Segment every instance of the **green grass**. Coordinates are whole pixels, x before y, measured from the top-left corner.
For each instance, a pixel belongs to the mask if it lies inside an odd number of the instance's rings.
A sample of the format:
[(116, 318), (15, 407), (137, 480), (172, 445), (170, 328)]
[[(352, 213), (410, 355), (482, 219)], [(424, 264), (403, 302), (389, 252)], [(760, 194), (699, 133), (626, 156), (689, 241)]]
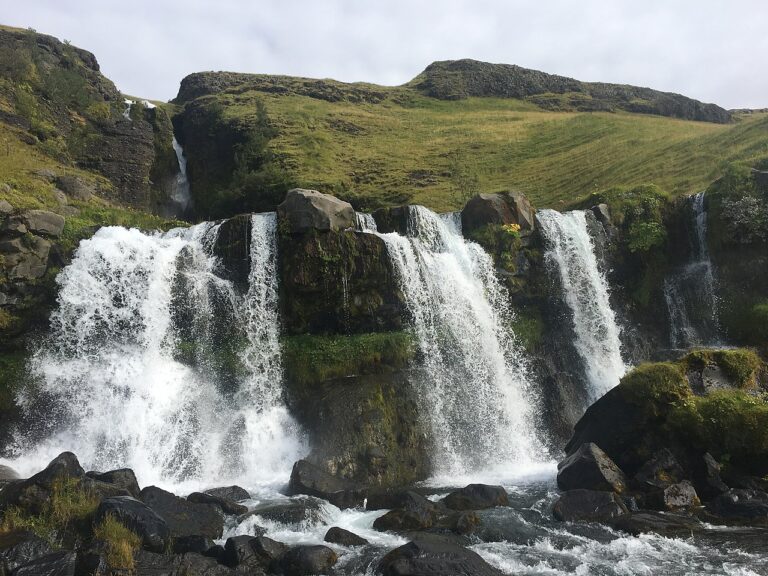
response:
[(130, 571), (134, 569), (134, 554), (141, 546), (141, 538), (109, 514), (102, 522), (94, 528), (94, 537), (105, 542), (107, 546), (106, 553), (106, 563), (113, 570), (123, 570)]
[(561, 208), (590, 193), (613, 187), (654, 183), (675, 195), (700, 191), (721, 174), (728, 161), (751, 161), (768, 155), (768, 114), (755, 114), (739, 117), (733, 125), (722, 125), (627, 113), (584, 113), (543, 111), (527, 101), (493, 98), (474, 98), (458, 101), (439, 101), (402, 88), (382, 89), (390, 95), (381, 102), (330, 102), (297, 94), (279, 95), (244, 89), (210, 98), (224, 105), (224, 119), (240, 124), (254, 122), (256, 100), (264, 101), (270, 121), (280, 134), (270, 144), (301, 185), (338, 193), (364, 210), (398, 202), (420, 203), (437, 210), (459, 209), (471, 193), (514, 188), (525, 192), (537, 206)]

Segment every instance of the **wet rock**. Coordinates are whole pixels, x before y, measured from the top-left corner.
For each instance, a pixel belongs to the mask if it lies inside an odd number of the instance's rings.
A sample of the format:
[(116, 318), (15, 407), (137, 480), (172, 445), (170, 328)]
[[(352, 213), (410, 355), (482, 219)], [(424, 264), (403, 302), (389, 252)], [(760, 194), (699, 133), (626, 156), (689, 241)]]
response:
[(98, 523), (108, 516), (112, 516), (122, 524), (137, 534), (142, 540), (142, 544), (145, 549), (158, 552), (164, 551), (170, 539), (170, 530), (165, 519), (143, 502), (129, 496), (120, 496), (103, 500), (98, 507), (96, 514), (96, 522)]
[[(721, 477), (721, 467), (711, 454), (705, 453), (702, 459), (703, 466), (701, 467), (700, 472), (694, 480), (696, 489), (702, 499), (709, 500), (729, 490), (729, 486), (725, 483)], [(733, 486), (738, 488), (743, 486)]]
[(243, 288), (247, 287), (250, 270), (250, 244), (252, 229), (252, 219), (250, 214), (241, 214), (222, 222), (213, 247), (213, 254), (219, 258), (222, 265), (220, 273), (224, 278), (232, 281)]
[(626, 489), (627, 483), (625, 476), (621, 469), (594, 443), (584, 443), (573, 453), (558, 464), (557, 482), (560, 489), (565, 490), (583, 489), (588, 490), (611, 490), (620, 494)]
[(101, 499), (120, 496), (131, 496), (131, 493), (127, 490), (115, 484), (102, 482), (86, 476), (86, 477), (82, 479), (81, 486), (85, 490)]
[(416, 230), (411, 230), (409, 223), (413, 217), (414, 207), (409, 205), (381, 208), (374, 211), (372, 215), (377, 225), (377, 230), (382, 233), (388, 233), (395, 232), (401, 235), (415, 234)]
[(69, 452), (64, 452), (51, 461), (45, 469), (26, 480), (9, 483), (0, 492), (0, 512), (11, 506), (16, 506), (31, 514), (41, 514), (50, 499), (53, 483), (57, 480), (66, 478), (75, 479), (84, 477), (84, 472), (75, 455)]
[(704, 525), (697, 519), (688, 515), (665, 512), (642, 511), (628, 515), (621, 516), (612, 521), (610, 526), (633, 535), (638, 535), (644, 533), (654, 533), (670, 537), (684, 535), (689, 536), (692, 532), (705, 530)]
[(171, 493), (154, 486), (143, 488), (140, 494), (141, 500), (164, 518), (170, 530), (172, 536), (177, 537), (196, 535), (208, 536), (213, 539), (220, 538), (223, 532), (224, 519), (217, 507), (210, 504), (197, 504), (178, 497)]
[(96, 472), (88, 472), (87, 476), (99, 481), (117, 486), (127, 491), (132, 496), (138, 498), (140, 494), (140, 488), (133, 470), (125, 468), (110, 471), (102, 473)]
[(20, 478), (17, 472), (13, 468), (4, 465), (0, 465), (0, 481), (15, 480)]
[(224, 547), (225, 552), (222, 561), (225, 565), (232, 567), (253, 564), (261, 564), (260, 560), (256, 554), (251, 544), (255, 537), (248, 535), (242, 535), (228, 538)]
[(525, 195), (518, 192), (505, 192), (494, 194), (478, 194), (468, 201), (461, 214), (463, 232), (469, 233), (477, 229), (490, 225), (518, 224), (523, 231), (530, 231), (534, 229), (535, 223), (535, 211)]
[(348, 508), (357, 506), (362, 504), (365, 496), (364, 490), (350, 482), (332, 475), (305, 460), (299, 460), (294, 464), (288, 486), (288, 495), (294, 495), (303, 494), (324, 499), (341, 508)]
[(191, 536), (187, 536), (174, 539), (173, 544), (173, 552), (176, 554), (193, 553), (204, 554), (214, 547), (215, 543), (209, 538), (204, 536), (195, 535)]
[(49, 543), (31, 532), (25, 531), (15, 531), (7, 533), (0, 534), (0, 573), (3, 567), (10, 573), (18, 567), (47, 554), (53, 551)]
[(707, 511), (716, 516), (727, 520), (764, 525), (768, 523), (768, 493), (759, 490), (739, 489), (732, 489), (720, 495), (709, 502), (706, 507)]
[(397, 532), (418, 531), (428, 530), (432, 528), (436, 520), (436, 516), (434, 512), (423, 510), (408, 510), (398, 509), (389, 511), (375, 520), (373, 524), (373, 528), (380, 531), (393, 531)]
[(70, 176), (66, 175), (57, 177), (55, 181), (57, 186), (68, 195), (78, 201), (88, 201), (94, 196), (96, 192), (94, 187), (80, 178), (75, 176)]
[(650, 490), (661, 489), (681, 481), (685, 475), (684, 471), (673, 454), (665, 448), (653, 454), (655, 455), (639, 469), (634, 478), (636, 486), (642, 490)]
[(13, 571), (13, 576), (74, 576), (77, 556), (74, 552), (66, 551), (58, 551), (47, 554), (18, 567)]
[(351, 532), (339, 527), (331, 527), (326, 533), (324, 537), (324, 541), (345, 546), (360, 546), (370, 544), (367, 540)]
[(196, 492), (187, 496), (187, 500), (194, 503), (203, 504), (210, 504), (219, 507), (223, 513), (231, 515), (240, 515), (248, 513), (248, 508), (233, 501), (226, 498), (215, 496), (205, 493)]
[(263, 536), (254, 537), (246, 535), (229, 538), (225, 545), (224, 553), (221, 558), (222, 563), (231, 567), (247, 568), (249, 571), (253, 569), (273, 571), (279, 561), (289, 548), (284, 544)]
[(251, 495), (244, 488), (234, 485), (233, 486), (212, 488), (204, 490), (203, 492), (212, 496), (223, 498), (236, 502), (244, 500), (251, 499)]
[(258, 536), (251, 541), (251, 546), (255, 553), (260, 557), (263, 564), (272, 566), (287, 552), (289, 548), (286, 544), (276, 541), (265, 536)]
[(603, 225), (606, 232), (613, 227), (612, 218), (611, 220), (610, 210), (607, 204), (602, 203), (592, 207), (591, 210), (598, 222)]
[[(322, 515), (322, 501), (312, 497), (300, 497), (286, 501), (272, 502), (259, 505), (248, 513), (246, 517), (251, 516), (258, 516), (271, 521), (292, 525), (308, 523), (313, 524), (320, 522)], [(241, 521), (245, 517), (241, 517)]]
[(49, 211), (41, 210), (31, 210), (24, 213), (24, 218), (28, 229), (35, 234), (40, 234), (55, 237), (59, 237), (63, 231), (65, 222), (64, 217)]
[(303, 576), (321, 574), (328, 574), (338, 560), (336, 553), (330, 548), (319, 545), (314, 546), (298, 546), (291, 549), (283, 555), (279, 562), (280, 569), (285, 576)]
[(656, 491), (651, 492), (646, 495), (644, 499), (646, 507), (658, 510), (664, 510), (671, 511), (691, 508), (700, 504), (697, 494), (692, 484), (689, 481), (685, 480), (678, 483), (670, 484)]
[(386, 576), (500, 576), (502, 573), (487, 563), (476, 553), (461, 546), (446, 540), (434, 538), (428, 539), (417, 539), (388, 553), (378, 564), (377, 571)]
[(490, 508), (498, 506), (508, 506), (509, 502), (506, 490), (500, 486), (493, 486), (481, 484), (471, 484), (461, 489), (453, 492), (446, 496), (442, 501), (449, 509), (462, 511), (465, 510), (478, 510)]
[[(194, 553), (188, 553), (181, 555), (158, 554), (140, 550), (135, 556), (135, 575), (140, 576), (226, 576), (232, 574), (232, 570), (220, 564), (213, 558)], [(257, 569), (252, 569), (247, 572), (253, 576), (264, 576), (264, 571)]]
[(424, 508), (431, 509), (435, 508), (435, 503), (418, 493), (411, 490), (386, 490), (382, 491), (374, 491), (369, 494), (366, 500), (366, 510), (398, 509), (397, 508), (412, 510), (416, 510)]
[(564, 492), (554, 505), (553, 514), (556, 519), (562, 521), (590, 521), (605, 522), (616, 518), (628, 513), (628, 509), (619, 495), (613, 492), (576, 489)]
[(351, 205), (330, 195), (325, 194), (312, 190), (295, 189), (288, 191), (285, 200), (277, 207), (278, 217), (281, 225), (291, 234), (301, 234), (311, 230), (326, 231), (341, 231), (355, 226), (355, 212)]

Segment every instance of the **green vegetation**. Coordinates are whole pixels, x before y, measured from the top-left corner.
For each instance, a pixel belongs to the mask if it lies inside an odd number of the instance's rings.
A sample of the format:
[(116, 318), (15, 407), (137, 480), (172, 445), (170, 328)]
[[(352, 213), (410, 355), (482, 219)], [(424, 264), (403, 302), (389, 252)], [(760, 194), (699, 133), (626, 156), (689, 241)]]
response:
[(28, 383), (29, 376), (26, 368), (27, 358), (27, 353), (17, 350), (15, 351), (6, 351), (0, 354), (0, 414), (14, 410), (16, 405), (15, 402), (16, 393), (20, 388)]
[(14, 506), (6, 510), (0, 522), (0, 532), (8, 532), (16, 530), (29, 530), (55, 545), (61, 545), (80, 534), (89, 532), (92, 524), (94, 515), (99, 503), (99, 497), (87, 490), (79, 479), (71, 478), (57, 478), (52, 484), (50, 497), (39, 514), (34, 515)]
[(124, 570), (129, 571), (134, 569), (134, 554), (141, 546), (141, 538), (117, 520), (112, 515), (108, 515), (101, 523), (94, 528), (94, 538), (103, 541), (107, 544), (106, 555), (106, 562), (111, 570)]
[(543, 340), (544, 328), (544, 323), (539, 309), (535, 307), (525, 307), (516, 311), (512, 321), (512, 328), (516, 337), (527, 351), (533, 351), (537, 349)]
[(679, 364), (668, 362), (662, 363), (652, 363), (640, 365), (621, 379), (621, 392), (628, 401), (646, 411), (646, 417), (657, 417), (668, 405), (674, 405), (690, 397), (692, 393), (685, 377), (684, 371)]
[(334, 378), (379, 372), (383, 370), (402, 367), (413, 357), (415, 350), (412, 334), (405, 332), (385, 332), (340, 336), (302, 335), (286, 337), (283, 342), (283, 359), (287, 377), (294, 382), (300, 384), (315, 383)]
[(738, 387), (743, 389), (754, 388), (760, 371), (764, 369), (763, 362), (753, 350), (743, 349), (702, 349), (691, 352), (682, 359), (682, 364), (688, 369), (702, 370), (707, 364), (714, 364), (721, 368), (727, 377)]

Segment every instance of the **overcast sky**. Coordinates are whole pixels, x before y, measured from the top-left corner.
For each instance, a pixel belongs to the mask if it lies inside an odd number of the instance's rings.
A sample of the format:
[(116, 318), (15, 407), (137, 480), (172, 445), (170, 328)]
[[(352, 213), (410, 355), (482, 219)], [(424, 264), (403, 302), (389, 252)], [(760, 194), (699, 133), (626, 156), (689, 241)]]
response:
[(635, 84), (679, 93), (727, 107), (768, 107), (768, 0), (427, 0), (122, 0), (0, 0), (1, 23), (47, 32), (95, 53), (103, 70), (124, 93), (164, 100), (175, 97), (181, 77), (195, 71), (218, 70), (297, 75), (393, 85), (406, 82), (434, 60), (465, 58), (510, 63), (585, 80)]

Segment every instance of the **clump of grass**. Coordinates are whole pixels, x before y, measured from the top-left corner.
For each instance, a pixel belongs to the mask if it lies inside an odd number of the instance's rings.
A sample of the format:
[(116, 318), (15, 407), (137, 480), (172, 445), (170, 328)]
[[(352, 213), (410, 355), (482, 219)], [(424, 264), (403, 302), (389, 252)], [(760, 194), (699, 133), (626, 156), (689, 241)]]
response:
[(94, 538), (106, 542), (106, 562), (111, 570), (134, 570), (134, 554), (141, 546), (141, 538), (136, 534), (117, 520), (114, 516), (108, 515), (103, 521), (94, 528)]
[(716, 364), (738, 388), (745, 389), (755, 387), (758, 375), (763, 368), (763, 363), (759, 356), (753, 350), (742, 348), (735, 349), (712, 350), (708, 349), (696, 350), (685, 356), (682, 361), (685, 366), (697, 369), (701, 369), (708, 364)]

